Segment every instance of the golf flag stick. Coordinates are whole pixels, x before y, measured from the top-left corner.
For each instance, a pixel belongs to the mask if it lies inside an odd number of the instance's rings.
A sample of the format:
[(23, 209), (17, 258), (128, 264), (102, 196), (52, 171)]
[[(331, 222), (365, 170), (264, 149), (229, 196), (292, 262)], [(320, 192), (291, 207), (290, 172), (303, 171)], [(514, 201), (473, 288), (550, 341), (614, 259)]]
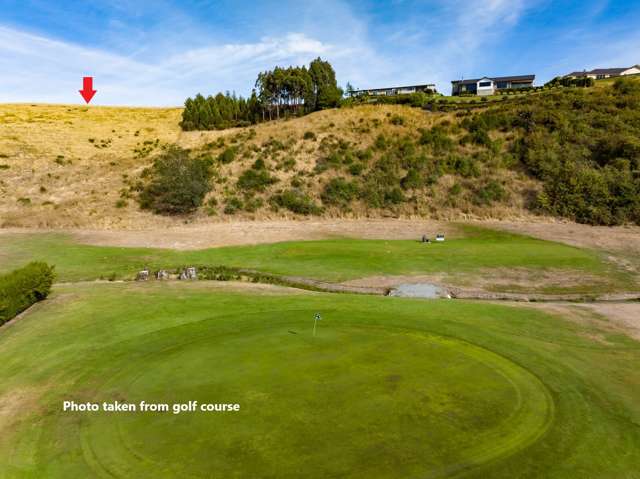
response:
[(317, 321), (322, 319), (319, 313), (316, 313), (314, 319), (313, 337), (317, 336), (316, 335), (316, 333)]

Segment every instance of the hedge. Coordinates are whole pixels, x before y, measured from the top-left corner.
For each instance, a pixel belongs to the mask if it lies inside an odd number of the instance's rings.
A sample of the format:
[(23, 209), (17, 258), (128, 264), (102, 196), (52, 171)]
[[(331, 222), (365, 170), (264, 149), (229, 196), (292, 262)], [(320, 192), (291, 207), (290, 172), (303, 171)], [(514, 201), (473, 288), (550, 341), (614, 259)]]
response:
[(14, 271), (5, 275), (0, 276), (0, 325), (8, 321), (35, 303), (44, 299), (48, 296), (54, 279), (54, 267), (42, 262), (32, 262), (22, 268)]

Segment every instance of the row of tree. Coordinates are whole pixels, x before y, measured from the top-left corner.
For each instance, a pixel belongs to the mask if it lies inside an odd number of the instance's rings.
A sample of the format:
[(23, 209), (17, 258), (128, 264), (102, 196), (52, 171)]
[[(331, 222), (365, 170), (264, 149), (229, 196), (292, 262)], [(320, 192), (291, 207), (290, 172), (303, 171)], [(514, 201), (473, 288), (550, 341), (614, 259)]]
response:
[(337, 85), (334, 69), (329, 62), (317, 58), (311, 62), (309, 66), (281, 68), (277, 66), (272, 70), (259, 73), (252, 94), (248, 99), (228, 93), (205, 97), (200, 94), (186, 100), (181, 125), (183, 130), (204, 130), (221, 129), (236, 126), (243, 126), (293, 115), (297, 116), (323, 109), (338, 106), (343, 92)]

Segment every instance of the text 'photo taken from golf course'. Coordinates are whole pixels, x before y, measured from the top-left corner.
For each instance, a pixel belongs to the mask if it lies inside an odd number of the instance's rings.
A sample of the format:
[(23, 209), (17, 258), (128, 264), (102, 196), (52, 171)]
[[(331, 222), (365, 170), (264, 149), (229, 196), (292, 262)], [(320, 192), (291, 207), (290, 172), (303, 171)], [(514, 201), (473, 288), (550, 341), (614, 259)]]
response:
[(640, 479), (640, 0), (386, 0), (91, 0), (0, 0), (0, 479)]

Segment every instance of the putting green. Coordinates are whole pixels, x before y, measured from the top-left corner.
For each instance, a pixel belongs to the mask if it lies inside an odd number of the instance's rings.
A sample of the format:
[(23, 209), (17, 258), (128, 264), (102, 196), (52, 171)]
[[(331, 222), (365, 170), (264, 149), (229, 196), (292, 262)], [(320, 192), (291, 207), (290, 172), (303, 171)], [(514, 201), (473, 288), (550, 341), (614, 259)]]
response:
[[(538, 439), (552, 419), (552, 403), (543, 384), (521, 367), (489, 351), (461, 341), (414, 330), (338, 323), (324, 328), (321, 321), (315, 338), (309, 328), (299, 328), (315, 311), (278, 311), (225, 319), (236, 324), (251, 324), (251, 328), (220, 332), (216, 326), (217, 318), (149, 335), (142, 349), (154, 351), (136, 361), (119, 364), (89, 400), (117, 399), (138, 405), (140, 401), (173, 404), (196, 400), (201, 403), (239, 403), (240, 412), (126, 413), (79, 413), (83, 457), (96, 474), (102, 477), (177, 477), (299, 477), (301, 471), (317, 471), (324, 477), (383, 477), (446, 476), (512, 453)], [(169, 335), (180, 338), (179, 344), (170, 344)], [(159, 343), (170, 345), (153, 350)], [(186, 464), (180, 458), (194, 458)]]
[[(393, 298), (289, 292), (285, 289), (231, 283), (94, 283), (57, 285), (51, 298), (0, 330), (0, 478), (152, 477), (157, 478), (308, 478), (347, 477), (396, 478), (463, 477), (512, 479), (516, 477), (593, 477), (634, 477), (640, 443), (638, 396), (640, 349), (629, 337), (604, 335), (606, 343), (591, 339), (602, 330), (554, 318), (532, 309), (459, 301), (422, 301)], [(239, 412), (63, 412), (63, 401), (175, 403), (239, 403)], [(312, 335), (314, 313), (322, 313), (315, 339)]]

